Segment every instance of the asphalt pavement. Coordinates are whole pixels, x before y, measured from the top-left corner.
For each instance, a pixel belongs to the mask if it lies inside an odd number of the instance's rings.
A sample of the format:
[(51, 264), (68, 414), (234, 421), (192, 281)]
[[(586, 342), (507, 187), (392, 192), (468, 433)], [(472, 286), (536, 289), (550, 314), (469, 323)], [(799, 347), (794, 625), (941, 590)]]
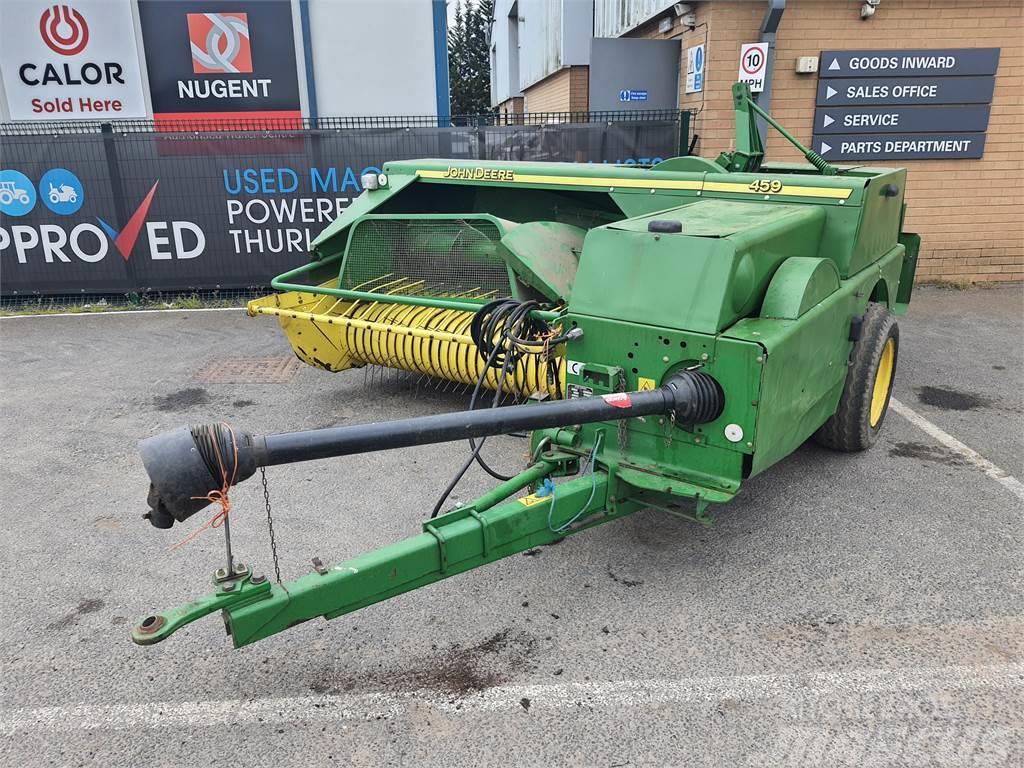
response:
[[(1024, 504), (1017, 488), (1024, 475), (1024, 290), (1020, 285), (984, 290), (918, 289), (908, 315), (900, 319), (902, 344), (895, 393), (903, 411), (889, 413), (879, 444), (861, 455), (839, 455), (809, 444), (746, 486), (710, 530), (651, 510), (329, 622), (317, 620), (236, 651), (216, 615), (197, 622), (156, 647), (135, 647), (127, 631), (140, 617), (203, 595), (222, 556), (222, 537), (213, 530), (171, 550), (197, 523), (159, 532), (142, 519), (147, 481), (134, 447), (138, 439), (184, 424), (222, 419), (259, 432), (374, 421), (459, 409), (465, 396), (359, 371), (331, 375), (301, 366), (287, 383), (214, 383), (239, 358), (270, 359), (287, 379), (290, 348), (275, 322), (230, 310), (0, 319), (0, 516), (3, 538), (0, 614), (0, 765), (394, 766), (567, 765), (592, 766), (1020, 766), (1024, 760)], [(335, 562), (415, 533), (467, 450), (460, 443), (272, 468), (267, 472), (284, 579), (310, 572), (312, 556)], [(262, 490), (254, 479), (234, 493), (233, 538), (237, 555), (271, 573)], [(505, 436), (487, 445), (495, 464), (521, 465), (525, 441)], [(458, 487), (461, 500), (492, 487), (479, 471)]]

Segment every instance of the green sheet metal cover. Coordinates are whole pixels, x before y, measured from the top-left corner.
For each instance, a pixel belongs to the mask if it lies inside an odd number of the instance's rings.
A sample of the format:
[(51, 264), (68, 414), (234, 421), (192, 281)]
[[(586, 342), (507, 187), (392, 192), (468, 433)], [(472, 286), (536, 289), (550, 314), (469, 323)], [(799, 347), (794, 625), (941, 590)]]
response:
[(707, 199), (687, 205), (610, 224), (608, 228), (647, 233), (650, 220), (665, 220), (678, 221), (682, 226), (682, 234), (707, 237), (727, 237), (733, 234), (802, 213), (800, 206), (775, 203), (769, 204)]

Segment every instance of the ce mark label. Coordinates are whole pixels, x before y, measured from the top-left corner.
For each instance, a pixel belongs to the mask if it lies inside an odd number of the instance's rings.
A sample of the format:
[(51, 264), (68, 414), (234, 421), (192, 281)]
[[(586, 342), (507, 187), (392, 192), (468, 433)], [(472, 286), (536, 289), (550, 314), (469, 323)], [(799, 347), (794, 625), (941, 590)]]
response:
[(581, 375), (583, 367), (583, 363), (579, 361), (566, 360), (566, 370), (569, 375)]

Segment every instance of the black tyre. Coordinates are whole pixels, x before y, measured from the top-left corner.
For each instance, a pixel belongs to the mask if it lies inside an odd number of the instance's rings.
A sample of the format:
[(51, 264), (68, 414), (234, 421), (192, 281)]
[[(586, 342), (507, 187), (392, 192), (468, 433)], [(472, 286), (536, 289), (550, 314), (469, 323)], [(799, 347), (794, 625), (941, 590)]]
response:
[(883, 304), (869, 303), (863, 319), (860, 338), (853, 346), (847, 378), (837, 410), (814, 435), (815, 441), (831, 449), (850, 452), (865, 450), (875, 442), (887, 412), (894, 382), (899, 350), (899, 327), (894, 317)]

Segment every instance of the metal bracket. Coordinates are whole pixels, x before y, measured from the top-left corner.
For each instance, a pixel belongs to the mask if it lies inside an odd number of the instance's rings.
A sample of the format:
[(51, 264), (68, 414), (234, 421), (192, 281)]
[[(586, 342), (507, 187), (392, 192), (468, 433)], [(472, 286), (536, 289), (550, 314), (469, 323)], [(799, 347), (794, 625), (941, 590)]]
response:
[(151, 645), (161, 641), (182, 627), (213, 612), (265, 599), (271, 596), (272, 586), (265, 576), (259, 575), (253, 576), (247, 567), (242, 574), (225, 581), (218, 581), (215, 575), (212, 583), (219, 588), (213, 593), (179, 607), (161, 613), (148, 616), (131, 630), (132, 641), (140, 645)]
[(479, 524), (481, 528), (482, 540), (482, 556), (486, 559), (491, 548), (490, 542), (491, 534), (488, 522), (481, 514), (474, 509), (468, 511), (469, 516), (473, 517)]
[(437, 540), (439, 552), (439, 558), (440, 564), (439, 571), (442, 575), (447, 572), (448, 561), (446, 543), (444, 536), (431, 522), (424, 524), (424, 531), (431, 534)]

